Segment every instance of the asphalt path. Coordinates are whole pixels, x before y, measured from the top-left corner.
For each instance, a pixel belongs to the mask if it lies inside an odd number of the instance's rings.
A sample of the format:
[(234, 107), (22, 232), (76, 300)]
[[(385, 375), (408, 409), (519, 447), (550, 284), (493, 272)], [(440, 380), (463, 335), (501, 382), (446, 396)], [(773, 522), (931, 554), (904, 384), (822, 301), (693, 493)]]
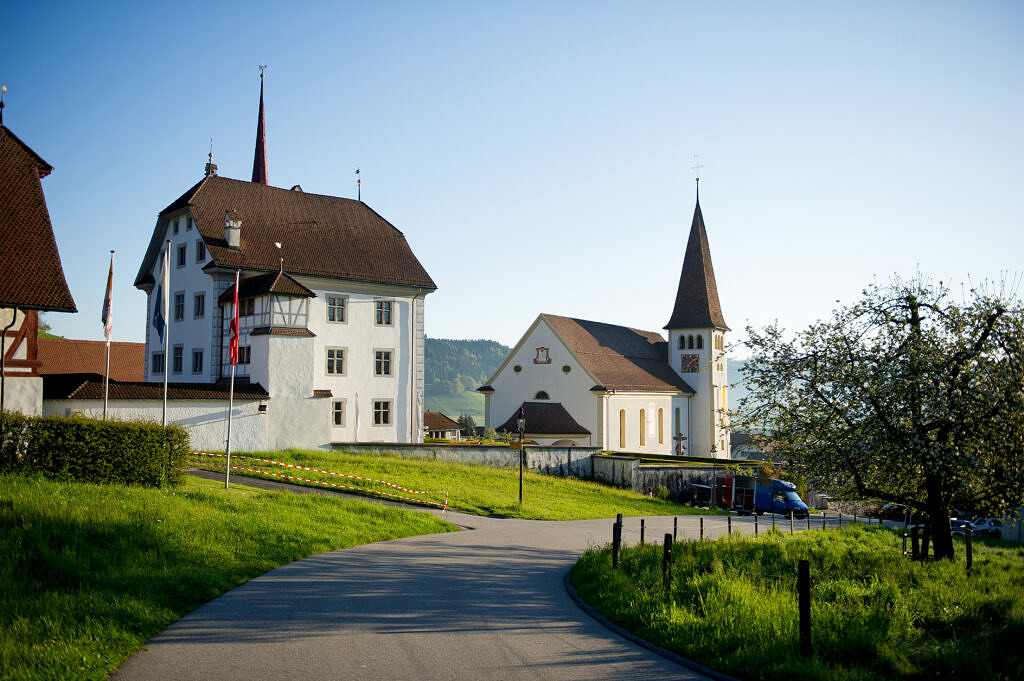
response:
[[(262, 679), (468, 681), (538, 679), (564, 680), (681, 679), (722, 678), (713, 672), (654, 651), (602, 624), (575, 602), (566, 587), (566, 573), (585, 549), (610, 542), (612, 519), (557, 522), (491, 518), (448, 512), (445, 518), (465, 531), (400, 539), (324, 553), (287, 564), (211, 600), (151, 639), (113, 678), (119, 681), (258, 680)], [(673, 517), (646, 517), (646, 541), (658, 541), (673, 530)], [(700, 531), (699, 517), (678, 517), (680, 538), (696, 538)], [(723, 516), (705, 517), (705, 536), (723, 535), (729, 529)], [(626, 518), (623, 536), (625, 543), (639, 543), (640, 518)], [(733, 528), (753, 534), (752, 518), (733, 518)], [(234, 482), (277, 488), (280, 484), (235, 477)], [(789, 530), (789, 520), (778, 519), (780, 529)], [(761, 518), (761, 530), (771, 523)]]

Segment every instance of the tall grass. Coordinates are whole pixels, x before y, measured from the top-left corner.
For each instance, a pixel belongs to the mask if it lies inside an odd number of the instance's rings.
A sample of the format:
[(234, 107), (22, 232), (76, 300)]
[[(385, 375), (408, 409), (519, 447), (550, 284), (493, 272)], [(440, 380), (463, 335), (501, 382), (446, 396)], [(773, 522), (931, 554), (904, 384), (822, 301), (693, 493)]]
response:
[(425, 513), (413, 513), (355, 500), (342, 500), (315, 495), (279, 494), (250, 489), (224, 490), (221, 484), (191, 478), (184, 487), (163, 490), (121, 486), (58, 482), (9, 475), (0, 477), (0, 499), (14, 504), (0, 509), (0, 680), (105, 679), (150, 637), (205, 601), (279, 565), (315, 553), (404, 536), (449, 531), (454, 527)]
[[(890, 531), (856, 525), (841, 531), (809, 531), (790, 537), (775, 533), (757, 538), (739, 537), (675, 544), (672, 587), (667, 599), (662, 584), (660, 546), (625, 548), (620, 569), (612, 571), (608, 549), (593, 550), (584, 555), (572, 572), (572, 580), (581, 596), (608, 618), (654, 642), (715, 669), (745, 679), (817, 679), (833, 681), (880, 679), (1024, 679), (1024, 549), (993, 542), (975, 544), (974, 571), (967, 576), (963, 562), (913, 562), (901, 555), (900, 540)], [(796, 579), (799, 559), (810, 560), (813, 657), (799, 655)]]
[[(394, 455), (356, 454), (339, 452), (288, 450), (276, 452), (239, 453), (244, 456), (268, 459), (296, 465), (382, 480), (416, 490), (448, 490), (450, 508), (474, 514), (550, 520), (567, 520), (612, 517), (619, 512), (629, 515), (680, 515), (692, 513), (710, 514), (707, 509), (695, 509), (675, 503), (648, 497), (625, 489), (572, 478), (564, 478), (527, 471), (524, 475), (524, 504), (518, 504), (519, 469), (502, 469), (484, 465), (445, 462), (428, 459), (405, 458)], [(389, 492), (396, 491), (364, 480), (351, 481), (313, 472), (293, 470), (261, 463), (252, 459), (236, 459), (234, 454), (231, 464), (328, 482), (348, 484)], [(198, 457), (195, 464), (207, 469), (223, 471), (223, 460)], [(444, 494), (427, 496), (430, 500), (443, 502)]]

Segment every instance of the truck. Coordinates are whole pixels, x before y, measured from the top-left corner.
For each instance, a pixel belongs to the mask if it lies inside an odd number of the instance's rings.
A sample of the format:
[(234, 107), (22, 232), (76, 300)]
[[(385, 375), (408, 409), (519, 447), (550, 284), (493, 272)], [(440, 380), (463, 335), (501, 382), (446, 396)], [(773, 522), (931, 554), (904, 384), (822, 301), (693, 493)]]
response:
[(764, 513), (774, 513), (805, 519), (808, 515), (808, 507), (799, 496), (793, 483), (784, 480), (740, 475), (716, 476), (714, 485), (716, 501), (721, 506), (743, 514), (756, 513), (760, 515)]

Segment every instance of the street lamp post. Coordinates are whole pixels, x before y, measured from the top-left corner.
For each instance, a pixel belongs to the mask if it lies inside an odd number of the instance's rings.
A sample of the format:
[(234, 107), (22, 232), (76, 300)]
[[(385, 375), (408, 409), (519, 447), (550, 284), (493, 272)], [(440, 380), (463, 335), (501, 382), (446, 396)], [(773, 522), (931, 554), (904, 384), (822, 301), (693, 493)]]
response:
[(525, 451), (523, 447), (525, 427), (526, 422), (524, 410), (522, 408), (517, 422), (520, 439), (520, 448), (519, 487), (519, 504), (522, 505), (523, 501), (523, 475)]

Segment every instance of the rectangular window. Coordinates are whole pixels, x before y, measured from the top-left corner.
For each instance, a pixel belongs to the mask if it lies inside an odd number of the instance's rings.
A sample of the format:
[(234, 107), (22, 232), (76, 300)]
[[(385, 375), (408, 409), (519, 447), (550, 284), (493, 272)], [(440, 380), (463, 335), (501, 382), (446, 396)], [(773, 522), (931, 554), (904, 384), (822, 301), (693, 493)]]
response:
[(391, 421), (391, 400), (374, 400), (374, 425), (390, 425)]
[(187, 244), (182, 244), (178, 246), (177, 255), (177, 267), (181, 268), (185, 266), (187, 257)]
[(344, 356), (346, 351), (342, 348), (328, 348), (326, 352), (327, 354), (327, 362), (326, 373), (330, 375), (344, 375), (345, 371)]
[(255, 298), (247, 298), (249, 299), (244, 299), (239, 302), (240, 311), (239, 312), (240, 317), (253, 316), (255, 313)]
[(334, 400), (332, 407), (332, 424), (336, 427), (341, 427), (345, 425), (345, 400)]
[(157, 373), (161, 374), (164, 373), (164, 355), (162, 352), (152, 353), (152, 373)]
[(180, 344), (172, 348), (172, 373), (181, 374), (183, 370), (183, 348)]
[(174, 320), (179, 321), (184, 319), (184, 305), (185, 293), (174, 293)]
[(377, 300), (375, 303), (375, 324), (381, 326), (388, 326), (392, 325), (392, 301), (384, 300)]
[(194, 318), (199, 319), (204, 317), (205, 313), (205, 293), (198, 293), (194, 295)]
[(173, 222), (172, 220), (173, 234), (177, 235), (179, 231), (179, 224), (178, 220), (174, 220)]
[(389, 350), (375, 350), (375, 356), (374, 373), (378, 376), (389, 376), (392, 374), (391, 369), (391, 364), (392, 352)]
[(187, 218), (186, 225), (186, 231), (191, 231), (192, 228), (194, 224), (194, 220), (191, 216)]
[(238, 364), (251, 364), (251, 346), (240, 346), (238, 349)]
[(198, 240), (196, 243), (196, 262), (201, 263), (205, 260), (206, 256), (206, 251), (205, 242), (202, 240)]
[(327, 296), (327, 315), (328, 321), (335, 322), (345, 322), (346, 304), (347, 297), (342, 296)]
[(200, 374), (203, 370), (203, 350), (192, 350), (192, 374)]

